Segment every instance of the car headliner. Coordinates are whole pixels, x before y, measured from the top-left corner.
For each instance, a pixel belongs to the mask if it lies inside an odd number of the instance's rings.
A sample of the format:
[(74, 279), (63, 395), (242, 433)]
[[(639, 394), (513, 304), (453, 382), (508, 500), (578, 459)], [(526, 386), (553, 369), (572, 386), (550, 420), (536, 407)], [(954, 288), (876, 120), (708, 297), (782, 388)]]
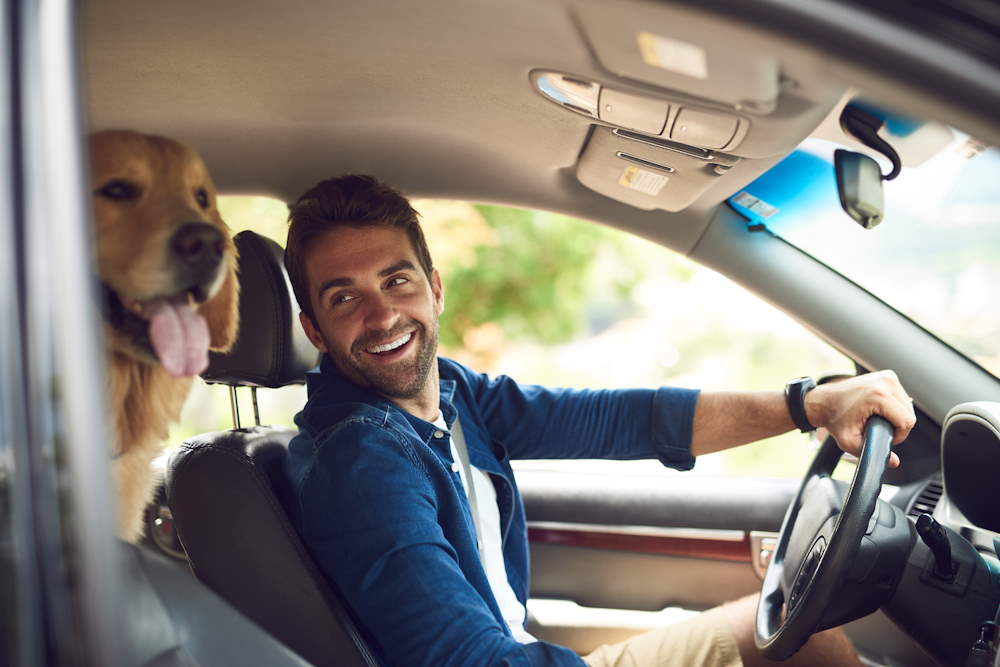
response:
[[(783, 1), (675, 3), (617, 2), (614, 10), (662, 25), (684, 20), (690, 40), (722, 46), (733, 63), (766, 45), (773, 48), (786, 80), (794, 80), (799, 108), (779, 107), (773, 118), (753, 119), (750, 137), (767, 149), (723, 175), (693, 205), (677, 213), (640, 210), (595, 193), (576, 180), (575, 165), (595, 121), (553, 105), (532, 88), (528, 74), (535, 68), (551, 69), (633, 90), (643, 88), (604, 69), (595, 54), (594, 33), (585, 35), (579, 16), (603, 2), (449, 0), (427, 3), (385, 0), (356, 3), (307, 0), (285, 3), (127, 3), (120, 0), (97, 0), (86, 4), (83, 29), (90, 129), (129, 128), (184, 139), (204, 154), (222, 192), (266, 193), (288, 201), (319, 179), (347, 172), (372, 173), (412, 195), (495, 202), (563, 212), (619, 226), (686, 253), (695, 245), (719, 203), (776, 162), (819, 124), (850, 86), (859, 85), (893, 106), (959, 124), (987, 142), (999, 138), (992, 107), (964, 108), (954, 102), (973, 91), (998, 97), (997, 70), (970, 56), (942, 50), (940, 46), (839, 3)], [(795, 27), (794, 38), (776, 36), (753, 25)]]

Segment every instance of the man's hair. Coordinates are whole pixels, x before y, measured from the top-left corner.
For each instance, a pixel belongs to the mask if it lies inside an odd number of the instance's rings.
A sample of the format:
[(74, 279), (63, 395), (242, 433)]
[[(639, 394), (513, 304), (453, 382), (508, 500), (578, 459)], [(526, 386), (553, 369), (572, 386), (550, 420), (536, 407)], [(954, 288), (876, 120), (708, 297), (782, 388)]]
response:
[(327, 232), (340, 227), (356, 227), (375, 226), (398, 227), (405, 230), (422, 269), (429, 278), (433, 269), (432, 260), (418, 218), (418, 214), (402, 194), (369, 175), (346, 175), (323, 181), (308, 190), (290, 207), (288, 234), (284, 257), (284, 262), (300, 309), (315, 323), (310, 296), (305, 259), (313, 242)]

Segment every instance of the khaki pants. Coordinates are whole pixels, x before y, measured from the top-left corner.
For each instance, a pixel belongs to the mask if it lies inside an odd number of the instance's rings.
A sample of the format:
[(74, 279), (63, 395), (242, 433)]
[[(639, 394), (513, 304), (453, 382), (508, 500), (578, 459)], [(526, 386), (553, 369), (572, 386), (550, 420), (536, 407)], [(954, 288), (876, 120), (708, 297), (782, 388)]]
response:
[(619, 643), (600, 647), (582, 659), (591, 667), (740, 667), (742, 663), (740, 659), (736, 639), (725, 612), (720, 606), (700, 614), (685, 621), (641, 634)]

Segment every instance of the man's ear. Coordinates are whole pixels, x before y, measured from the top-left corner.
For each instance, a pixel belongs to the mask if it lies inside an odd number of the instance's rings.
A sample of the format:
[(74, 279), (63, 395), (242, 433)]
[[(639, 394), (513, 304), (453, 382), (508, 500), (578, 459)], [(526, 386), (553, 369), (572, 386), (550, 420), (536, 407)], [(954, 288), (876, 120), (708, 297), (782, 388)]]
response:
[(431, 288), (435, 303), (435, 312), (439, 317), (443, 312), (445, 303), (443, 286), (438, 269), (433, 269), (431, 273)]
[(311, 318), (305, 313), (300, 311), (299, 316), (299, 320), (302, 327), (309, 340), (318, 350), (324, 354), (328, 352), (326, 345), (320, 332), (314, 325)]

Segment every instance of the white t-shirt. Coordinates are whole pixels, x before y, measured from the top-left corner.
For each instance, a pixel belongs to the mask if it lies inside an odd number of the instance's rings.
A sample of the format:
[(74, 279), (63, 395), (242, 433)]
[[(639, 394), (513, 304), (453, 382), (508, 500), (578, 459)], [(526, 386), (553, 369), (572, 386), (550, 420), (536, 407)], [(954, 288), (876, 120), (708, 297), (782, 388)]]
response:
[[(508, 581), (501, 546), (500, 518), (495, 489), (487, 473), (470, 465), (478, 508), (477, 520), (481, 537), (480, 554), (489, 583), (504, 619), (507, 623), (515, 639), (521, 643), (530, 643), (538, 641), (524, 629), (526, 614), (526, 608), (517, 598)], [(458, 471), (467, 496), (469, 487), (464, 467), (460, 464)], [(434, 423), (439, 429), (447, 431), (447, 427), (440, 413)], [(451, 453), (454, 461), (460, 462), (454, 443), (454, 436), (451, 440)]]

